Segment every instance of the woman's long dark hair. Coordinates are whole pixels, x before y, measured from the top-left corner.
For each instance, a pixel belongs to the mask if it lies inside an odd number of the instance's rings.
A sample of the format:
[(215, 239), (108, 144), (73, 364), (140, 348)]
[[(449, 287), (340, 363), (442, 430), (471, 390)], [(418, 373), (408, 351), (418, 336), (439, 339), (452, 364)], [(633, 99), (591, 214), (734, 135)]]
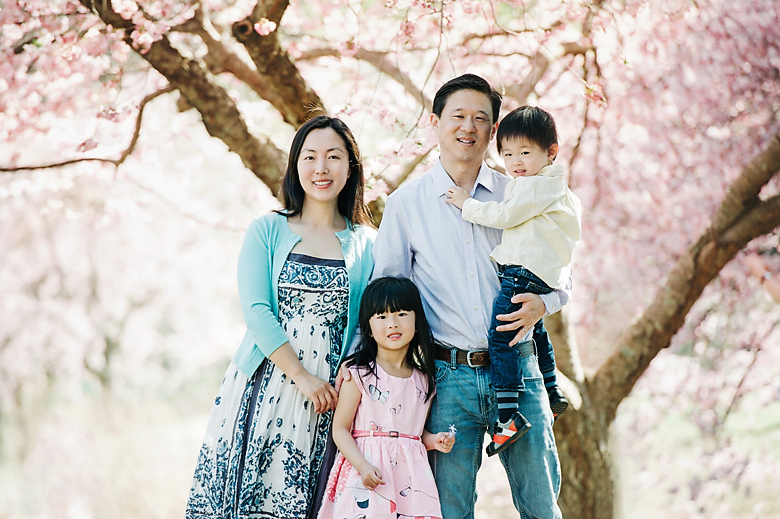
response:
[(374, 315), (387, 312), (415, 311), (415, 334), (406, 353), (406, 362), (411, 366), (420, 370), (427, 377), (428, 389), (424, 400), (429, 401), (435, 390), (435, 374), (434, 353), (435, 341), (426, 317), (419, 292), (415, 284), (410, 279), (394, 277), (382, 277), (371, 282), (364, 291), (360, 307), (358, 320), (362, 333), (361, 341), (356, 351), (345, 360), (346, 367), (357, 366), (376, 376), (375, 368), (378, 348), (375, 338), (371, 334), (370, 320)]
[(338, 197), (338, 211), (347, 218), (351, 225), (366, 224), (371, 224), (370, 214), (364, 203), (364, 182), (362, 161), (356, 141), (352, 133), (345, 123), (339, 119), (322, 115), (313, 118), (304, 123), (298, 130), (293, 138), (286, 171), (281, 185), (280, 192), (284, 209), (276, 212), (288, 217), (293, 217), (301, 214), (305, 197), (305, 192), (301, 184), (297, 167), (297, 162), (300, 156), (305, 139), (312, 130), (330, 128), (334, 130), (343, 140), (348, 153), (349, 163), (349, 174), (345, 185)]

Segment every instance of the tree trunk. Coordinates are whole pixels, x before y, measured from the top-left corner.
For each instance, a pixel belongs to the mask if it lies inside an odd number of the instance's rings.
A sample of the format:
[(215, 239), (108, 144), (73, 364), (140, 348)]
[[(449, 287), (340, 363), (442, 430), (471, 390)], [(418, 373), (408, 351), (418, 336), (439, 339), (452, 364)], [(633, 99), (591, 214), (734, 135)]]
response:
[(609, 355), (594, 374), (585, 374), (582, 369), (567, 313), (562, 312), (545, 319), (555, 350), (557, 365), (566, 378), (561, 385), (574, 404), (556, 423), (554, 428), (562, 470), (562, 484), (559, 502), (564, 517), (582, 519), (607, 519), (615, 516), (614, 486), (609, 439), (609, 429), (619, 405), (661, 349), (668, 347), (672, 338), (682, 325), (687, 314), (706, 286), (731, 259), (751, 240), (780, 226), (780, 194), (761, 201), (757, 195), (780, 169), (780, 135), (771, 139), (767, 148), (753, 159), (730, 188), (706, 231), (675, 264), (666, 281), (644, 312), (622, 331)]
[(592, 407), (592, 399), (599, 395), (592, 395), (592, 386), (587, 384), (580, 387), (583, 402), (579, 411), (571, 408), (556, 422), (554, 429), (561, 466), (562, 482), (559, 503), (564, 519), (608, 519), (614, 515), (614, 500), (611, 453), (609, 447), (609, 419)]

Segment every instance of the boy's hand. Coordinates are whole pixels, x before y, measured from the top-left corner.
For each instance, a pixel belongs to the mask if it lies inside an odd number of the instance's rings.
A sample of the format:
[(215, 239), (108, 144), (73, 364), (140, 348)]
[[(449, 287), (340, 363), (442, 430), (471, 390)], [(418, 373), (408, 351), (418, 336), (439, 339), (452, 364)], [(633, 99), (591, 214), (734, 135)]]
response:
[(434, 442), (434, 448), (439, 451), (445, 453), (449, 453), (452, 449), (454, 445), (455, 441), (455, 437), (449, 432), (441, 432), (436, 434)]
[(361, 471), (362, 482), (365, 487), (369, 490), (374, 490), (377, 486), (381, 484), (385, 484), (381, 477), (381, 473), (377, 467), (372, 465), (362, 473)]
[(457, 186), (453, 186), (445, 193), (449, 198), (444, 201), (448, 203), (454, 205), (460, 209), (462, 209), (464, 203), (467, 199), (471, 198), (468, 193), (463, 189)]

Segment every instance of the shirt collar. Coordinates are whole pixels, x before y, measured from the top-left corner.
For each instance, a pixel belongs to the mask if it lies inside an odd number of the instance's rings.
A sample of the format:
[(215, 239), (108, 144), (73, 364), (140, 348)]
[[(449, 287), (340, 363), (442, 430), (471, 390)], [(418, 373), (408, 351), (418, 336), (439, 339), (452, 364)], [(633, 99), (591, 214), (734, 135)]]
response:
[[(432, 170), (432, 176), (436, 189), (437, 194), (441, 196), (445, 194), (447, 190), (455, 185), (453, 181), (442, 165), (438, 158)], [(494, 186), (494, 179), (493, 175), (498, 173), (489, 168), (483, 160), (475, 184), (475, 191), (477, 186), (481, 186), (492, 193)]]
[(552, 164), (554, 165), (548, 165), (541, 169), (537, 176), (556, 177), (563, 176), (564, 171), (564, 167), (562, 165), (558, 165)]

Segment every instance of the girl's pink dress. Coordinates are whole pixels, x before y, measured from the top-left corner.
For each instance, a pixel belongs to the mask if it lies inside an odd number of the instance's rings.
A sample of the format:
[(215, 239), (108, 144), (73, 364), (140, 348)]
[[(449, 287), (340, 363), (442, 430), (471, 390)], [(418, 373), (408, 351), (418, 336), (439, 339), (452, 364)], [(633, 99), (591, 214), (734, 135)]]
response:
[[(339, 451), (331, 471), (318, 519), (367, 518), (441, 518), (439, 497), (422, 440), (399, 437), (370, 436), (355, 438), (358, 447), (369, 462), (380, 470), (384, 483), (371, 491), (363, 486), (361, 476)], [(354, 421), (353, 430), (389, 432), (394, 431), (411, 436), (422, 436), (430, 402), (424, 402), (427, 386), (426, 377), (416, 369), (408, 379), (391, 376), (376, 364), (377, 377), (354, 367), (349, 369), (361, 393), (361, 399)]]

